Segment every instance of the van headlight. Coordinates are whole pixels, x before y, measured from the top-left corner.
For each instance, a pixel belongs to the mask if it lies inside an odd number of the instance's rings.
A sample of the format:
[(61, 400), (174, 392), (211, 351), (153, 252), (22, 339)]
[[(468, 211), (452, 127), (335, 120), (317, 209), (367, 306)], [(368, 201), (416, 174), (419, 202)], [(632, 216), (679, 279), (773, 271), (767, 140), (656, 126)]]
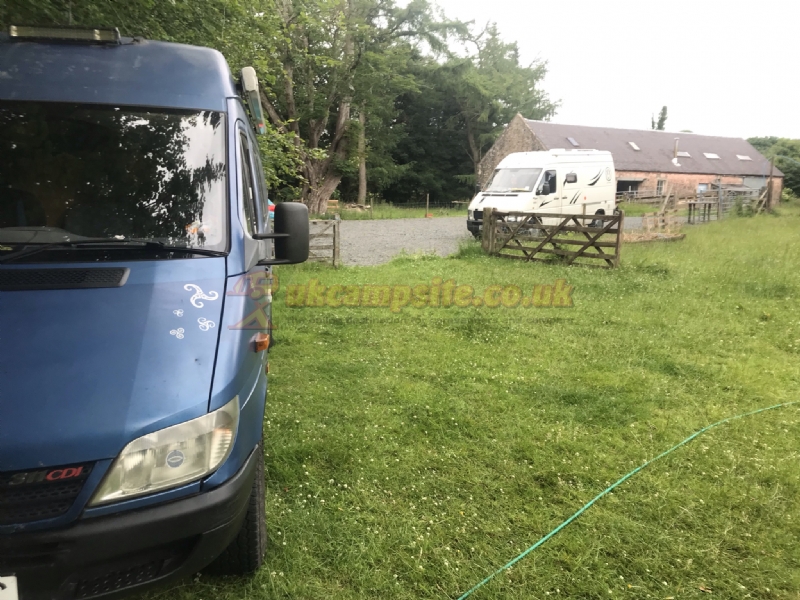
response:
[(468, 210), (468, 220), (474, 220), (474, 211), (472, 210)]
[(141, 437), (129, 443), (115, 460), (88, 506), (95, 506), (129, 499), (179, 486), (201, 478), (215, 471), (228, 457), (233, 446), (239, 419), (239, 400), (237, 396), (223, 407), (203, 416)]

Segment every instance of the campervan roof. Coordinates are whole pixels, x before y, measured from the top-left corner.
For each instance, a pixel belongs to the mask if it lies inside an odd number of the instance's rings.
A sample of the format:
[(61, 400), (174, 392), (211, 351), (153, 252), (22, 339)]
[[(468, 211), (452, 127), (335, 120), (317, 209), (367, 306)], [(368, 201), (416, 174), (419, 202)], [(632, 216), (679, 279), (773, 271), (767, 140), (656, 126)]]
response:
[(21, 39), (2, 34), (0, 38), (0, 100), (86, 103), (220, 111), (227, 111), (226, 98), (237, 96), (234, 82), (222, 54), (213, 49), (170, 43), (128, 38), (121, 38), (118, 43), (105, 44), (77, 41), (66, 42), (55, 39)]
[(543, 167), (554, 163), (591, 162), (607, 162), (613, 160), (609, 151), (555, 149), (546, 151), (532, 152), (512, 153), (502, 160), (497, 167), (498, 169), (511, 168), (532, 168)]

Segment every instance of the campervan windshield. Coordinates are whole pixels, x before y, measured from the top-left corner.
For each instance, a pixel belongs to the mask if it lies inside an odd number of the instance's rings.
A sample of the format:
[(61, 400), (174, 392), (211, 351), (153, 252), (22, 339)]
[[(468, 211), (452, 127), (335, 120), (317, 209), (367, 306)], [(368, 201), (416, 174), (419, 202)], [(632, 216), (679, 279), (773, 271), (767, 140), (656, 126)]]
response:
[(506, 168), (496, 170), (485, 191), (488, 192), (528, 192), (532, 191), (543, 169), (519, 168)]
[(0, 243), (51, 243), (69, 239), (133, 239), (151, 241), (178, 247), (223, 251), (227, 248), (227, 215), (225, 122), (220, 112), (137, 108), (43, 102), (0, 101)]

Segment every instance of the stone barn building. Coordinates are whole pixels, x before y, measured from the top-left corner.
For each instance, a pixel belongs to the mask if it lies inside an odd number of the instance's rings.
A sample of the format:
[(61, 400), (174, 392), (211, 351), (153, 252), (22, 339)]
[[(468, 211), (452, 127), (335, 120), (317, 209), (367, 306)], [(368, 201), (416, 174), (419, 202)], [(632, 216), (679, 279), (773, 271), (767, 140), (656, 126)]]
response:
[[(477, 176), (478, 184), (483, 188), (499, 162), (510, 153), (559, 149), (590, 149), (611, 151), (615, 164), (618, 193), (628, 192), (635, 196), (660, 196), (668, 190), (683, 195), (692, 195), (698, 192), (710, 191), (720, 185), (725, 189), (760, 190), (766, 186), (770, 175), (770, 163), (753, 146), (743, 139), (649, 130), (635, 130), (566, 125), (529, 120), (517, 114), (479, 164)], [(784, 175), (775, 167), (773, 174), (773, 199), (780, 198)], [(673, 163), (677, 137), (678, 167)]]

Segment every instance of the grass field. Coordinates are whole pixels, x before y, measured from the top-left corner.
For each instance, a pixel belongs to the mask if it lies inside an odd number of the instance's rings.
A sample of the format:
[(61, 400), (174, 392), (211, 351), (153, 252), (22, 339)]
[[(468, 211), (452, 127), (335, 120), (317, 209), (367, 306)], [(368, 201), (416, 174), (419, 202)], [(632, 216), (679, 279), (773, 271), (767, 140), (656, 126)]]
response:
[[(405, 256), (381, 267), (330, 269), (306, 265), (280, 269), (281, 287), (275, 306), (278, 345), (273, 349), (265, 437), (270, 547), (265, 567), (252, 579), (216, 579), (205, 576), (151, 596), (170, 600), (269, 599), (456, 598), (558, 525), (609, 484), (709, 423), (758, 408), (800, 399), (800, 207), (783, 208), (782, 215), (730, 220), (690, 229), (681, 243), (624, 246), (620, 270), (524, 264), (483, 256), (477, 246), (465, 246), (457, 257)], [(651, 466), (607, 496), (557, 536), (471, 596), (477, 599), (715, 598), (800, 599), (800, 404), (722, 425)], [(572, 287), (573, 308), (403, 308), (397, 315), (385, 308), (286, 308), (286, 286), (317, 279), (323, 284), (427, 284), (437, 276), (481, 289), (494, 284), (519, 286), (524, 293), (563, 277)]]
[[(619, 208), (623, 210), (626, 216), (633, 217), (638, 217), (648, 213), (654, 213), (658, 212), (660, 208), (660, 204), (650, 204), (642, 203), (626, 202), (618, 204)], [(688, 213), (688, 209), (683, 208), (678, 211), (678, 216), (686, 216)]]

